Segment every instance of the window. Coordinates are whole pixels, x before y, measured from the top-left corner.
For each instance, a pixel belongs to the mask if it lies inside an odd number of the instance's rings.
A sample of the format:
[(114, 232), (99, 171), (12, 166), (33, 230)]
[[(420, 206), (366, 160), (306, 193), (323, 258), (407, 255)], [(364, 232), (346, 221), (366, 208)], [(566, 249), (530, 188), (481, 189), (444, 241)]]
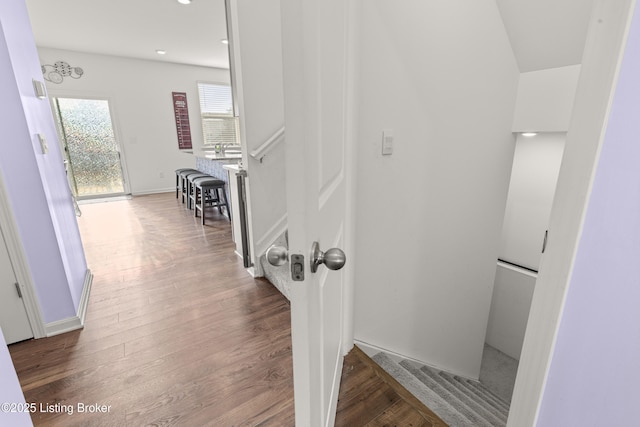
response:
[(233, 105), (230, 85), (203, 83), (198, 83), (203, 133), (203, 143), (205, 147), (212, 147), (223, 144), (238, 144), (238, 123), (237, 119), (233, 114)]

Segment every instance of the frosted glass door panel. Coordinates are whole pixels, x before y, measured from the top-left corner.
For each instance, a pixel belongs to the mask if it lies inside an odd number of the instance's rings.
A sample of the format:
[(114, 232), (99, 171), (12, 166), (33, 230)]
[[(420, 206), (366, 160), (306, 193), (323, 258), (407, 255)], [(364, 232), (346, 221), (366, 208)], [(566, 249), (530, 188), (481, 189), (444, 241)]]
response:
[(73, 176), (71, 180), (78, 198), (87, 198), (110, 195), (123, 194), (125, 190), (119, 150), (116, 141), (107, 100), (57, 98), (55, 104), (59, 114), (61, 133), (70, 164), (68, 170)]

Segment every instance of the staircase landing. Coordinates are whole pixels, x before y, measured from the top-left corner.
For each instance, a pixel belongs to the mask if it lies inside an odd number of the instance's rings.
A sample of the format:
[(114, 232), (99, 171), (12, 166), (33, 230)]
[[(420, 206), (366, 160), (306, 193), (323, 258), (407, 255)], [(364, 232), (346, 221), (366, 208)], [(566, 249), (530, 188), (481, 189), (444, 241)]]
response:
[[(406, 359), (398, 361), (383, 353), (377, 353), (372, 358), (378, 365), (394, 378), (421, 402), (428, 407), (451, 427), (501, 427), (506, 426), (509, 411), (510, 397), (517, 368), (517, 361), (511, 359), (494, 349), (487, 346), (486, 351), (499, 353), (496, 360), (496, 355), (489, 353), (489, 357), (495, 365), (492, 369), (505, 371), (505, 367), (513, 371), (513, 379), (508, 371), (505, 378), (497, 378), (497, 383), (501, 388), (497, 391), (495, 387), (489, 388), (483, 383), (462, 378), (458, 376), (431, 368)], [(495, 378), (495, 372), (483, 372), (484, 376), (490, 379)]]

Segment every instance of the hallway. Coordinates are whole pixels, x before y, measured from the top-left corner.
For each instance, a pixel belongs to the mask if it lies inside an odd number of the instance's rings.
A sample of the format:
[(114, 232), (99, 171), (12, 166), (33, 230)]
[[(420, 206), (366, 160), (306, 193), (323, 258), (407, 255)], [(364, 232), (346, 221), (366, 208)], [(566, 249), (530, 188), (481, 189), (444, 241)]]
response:
[(289, 304), (268, 282), (250, 277), (233, 251), (230, 225), (227, 219), (212, 220), (204, 227), (168, 193), (115, 202), (83, 204), (79, 223), (88, 263), (95, 277), (84, 330), (9, 346), (27, 401), (48, 404), (75, 405), (79, 402), (111, 406), (109, 413), (37, 413), (32, 416), (35, 425), (58, 426), (225, 425), (252, 424), (267, 420), (276, 425), (293, 425), (293, 396)]
[[(35, 426), (220, 426), (255, 425), (294, 426), (293, 387), (289, 303), (269, 282), (249, 277), (234, 251), (229, 222), (214, 211), (208, 212), (212, 219), (204, 228), (170, 193), (165, 193), (105, 203), (82, 204), (79, 222), (88, 263), (95, 277), (84, 329), (45, 339), (26, 341), (9, 347), (27, 401), (39, 405), (32, 417)], [(380, 425), (384, 422), (429, 426), (442, 424), (424, 408), (417, 410), (410, 396), (398, 394), (378, 372), (355, 351), (346, 357), (336, 426)], [(77, 413), (78, 403), (103, 406), (109, 409), (103, 413)]]

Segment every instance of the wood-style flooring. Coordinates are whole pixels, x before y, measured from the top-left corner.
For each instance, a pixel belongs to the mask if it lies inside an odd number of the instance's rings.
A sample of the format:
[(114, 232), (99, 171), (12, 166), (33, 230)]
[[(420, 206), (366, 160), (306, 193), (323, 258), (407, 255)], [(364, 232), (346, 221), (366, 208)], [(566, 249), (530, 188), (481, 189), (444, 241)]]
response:
[(358, 426), (381, 427), (386, 426), (409, 427), (448, 427), (445, 423), (393, 378), (361, 351), (358, 347), (354, 347), (344, 360), (335, 426)]
[[(234, 252), (229, 221), (212, 210), (206, 213), (211, 219), (204, 227), (170, 192), (107, 203), (84, 204), (79, 222), (88, 263), (94, 278), (84, 329), (44, 339), (28, 341), (11, 345), (10, 350), (27, 402), (36, 403), (38, 410), (31, 415), (35, 426), (290, 426), (294, 424), (290, 318), (289, 302), (266, 280), (251, 278)], [(440, 420), (381, 374), (367, 357), (355, 349), (345, 360), (336, 426), (445, 426)], [(85, 408), (107, 411), (78, 412), (78, 404), (93, 405)]]

